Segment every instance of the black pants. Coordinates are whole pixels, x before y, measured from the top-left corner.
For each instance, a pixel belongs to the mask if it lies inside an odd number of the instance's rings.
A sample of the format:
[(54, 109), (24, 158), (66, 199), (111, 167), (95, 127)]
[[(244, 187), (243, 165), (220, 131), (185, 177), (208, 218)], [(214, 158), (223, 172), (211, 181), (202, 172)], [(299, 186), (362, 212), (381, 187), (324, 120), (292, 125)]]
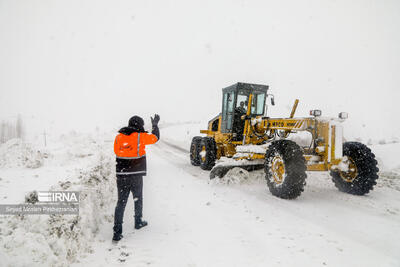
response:
[(117, 179), (118, 199), (117, 205), (115, 209), (114, 226), (114, 232), (122, 233), (122, 226), (124, 213), (130, 192), (132, 192), (135, 201), (134, 205), (135, 209), (135, 220), (142, 218), (143, 200), (142, 190), (143, 188), (143, 176), (139, 175), (117, 175)]

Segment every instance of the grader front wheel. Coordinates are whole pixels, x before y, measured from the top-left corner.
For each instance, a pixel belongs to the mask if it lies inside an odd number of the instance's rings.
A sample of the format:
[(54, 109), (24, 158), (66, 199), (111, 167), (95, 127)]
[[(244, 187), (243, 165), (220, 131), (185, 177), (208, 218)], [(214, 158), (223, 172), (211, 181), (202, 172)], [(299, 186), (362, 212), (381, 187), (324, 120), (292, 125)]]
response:
[(347, 171), (336, 170), (330, 172), (333, 181), (335, 185), (340, 191), (356, 195), (362, 195), (366, 194), (371, 190), (373, 190), (373, 186), (376, 185), (376, 181), (378, 178), (378, 172), (377, 161), (375, 160), (375, 156), (367, 146), (358, 142), (347, 142), (343, 144), (343, 155), (348, 157), (349, 165)]
[(266, 178), (269, 189), (272, 194), (283, 199), (293, 199), (298, 197), (304, 189), (306, 176), (306, 165), (302, 150), (295, 142), (288, 140), (279, 140), (271, 143), (266, 153), (265, 170)]

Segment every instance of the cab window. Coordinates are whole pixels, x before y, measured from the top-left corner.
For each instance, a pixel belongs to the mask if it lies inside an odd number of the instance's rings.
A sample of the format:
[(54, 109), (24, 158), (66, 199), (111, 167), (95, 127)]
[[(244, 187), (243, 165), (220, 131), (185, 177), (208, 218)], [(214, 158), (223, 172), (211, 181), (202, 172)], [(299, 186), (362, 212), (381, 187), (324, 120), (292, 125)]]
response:
[(212, 121), (211, 130), (212, 131), (218, 131), (219, 121), (219, 119), (216, 119), (213, 123)]
[(240, 91), (237, 97), (237, 103), (235, 109), (236, 112), (244, 115), (245, 114), (247, 113), (248, 101), (248, 95), (242, 94), (241, 95)]
[(235, 96), (235, 92), (226, 92), (225, 94), (224, 92), (223, 107), (223, 116), (225, 121), (226, 119), (226, 129), (228, 130), (232, 129), (232, 123), (234, 107)]
[(264, 107), (265, 97), (265, 93), (257, 93), (253, 94), (251, 109), (251, 114), (256, 115), (263, 115), (264, 113)]

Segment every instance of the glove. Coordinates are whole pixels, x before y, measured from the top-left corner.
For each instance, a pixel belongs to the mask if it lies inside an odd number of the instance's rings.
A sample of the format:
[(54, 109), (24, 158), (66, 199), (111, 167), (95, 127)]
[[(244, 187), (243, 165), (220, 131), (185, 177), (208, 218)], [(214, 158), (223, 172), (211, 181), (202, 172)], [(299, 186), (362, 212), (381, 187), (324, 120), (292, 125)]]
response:
[(151, 120), (152, 126), (157, 126), (160, 119), (160, 116), (157, 114), (155, 114), (153, 119), (153, 117), (151, 117)]

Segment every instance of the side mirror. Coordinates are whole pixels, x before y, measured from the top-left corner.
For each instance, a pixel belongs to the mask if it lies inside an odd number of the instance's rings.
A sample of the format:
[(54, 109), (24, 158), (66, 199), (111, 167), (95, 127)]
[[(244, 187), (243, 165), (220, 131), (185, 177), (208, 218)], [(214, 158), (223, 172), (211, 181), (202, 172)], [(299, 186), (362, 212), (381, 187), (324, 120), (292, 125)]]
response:
[(271, 105), (275, 106), (273, 105), (275, 105), (274, 96), (272, 96), (271, 99)]
[(340, 119), (344, 119), (343, 120), (348, 118), (348, 113), (346, 112), (340, 112), (338, 116)]

